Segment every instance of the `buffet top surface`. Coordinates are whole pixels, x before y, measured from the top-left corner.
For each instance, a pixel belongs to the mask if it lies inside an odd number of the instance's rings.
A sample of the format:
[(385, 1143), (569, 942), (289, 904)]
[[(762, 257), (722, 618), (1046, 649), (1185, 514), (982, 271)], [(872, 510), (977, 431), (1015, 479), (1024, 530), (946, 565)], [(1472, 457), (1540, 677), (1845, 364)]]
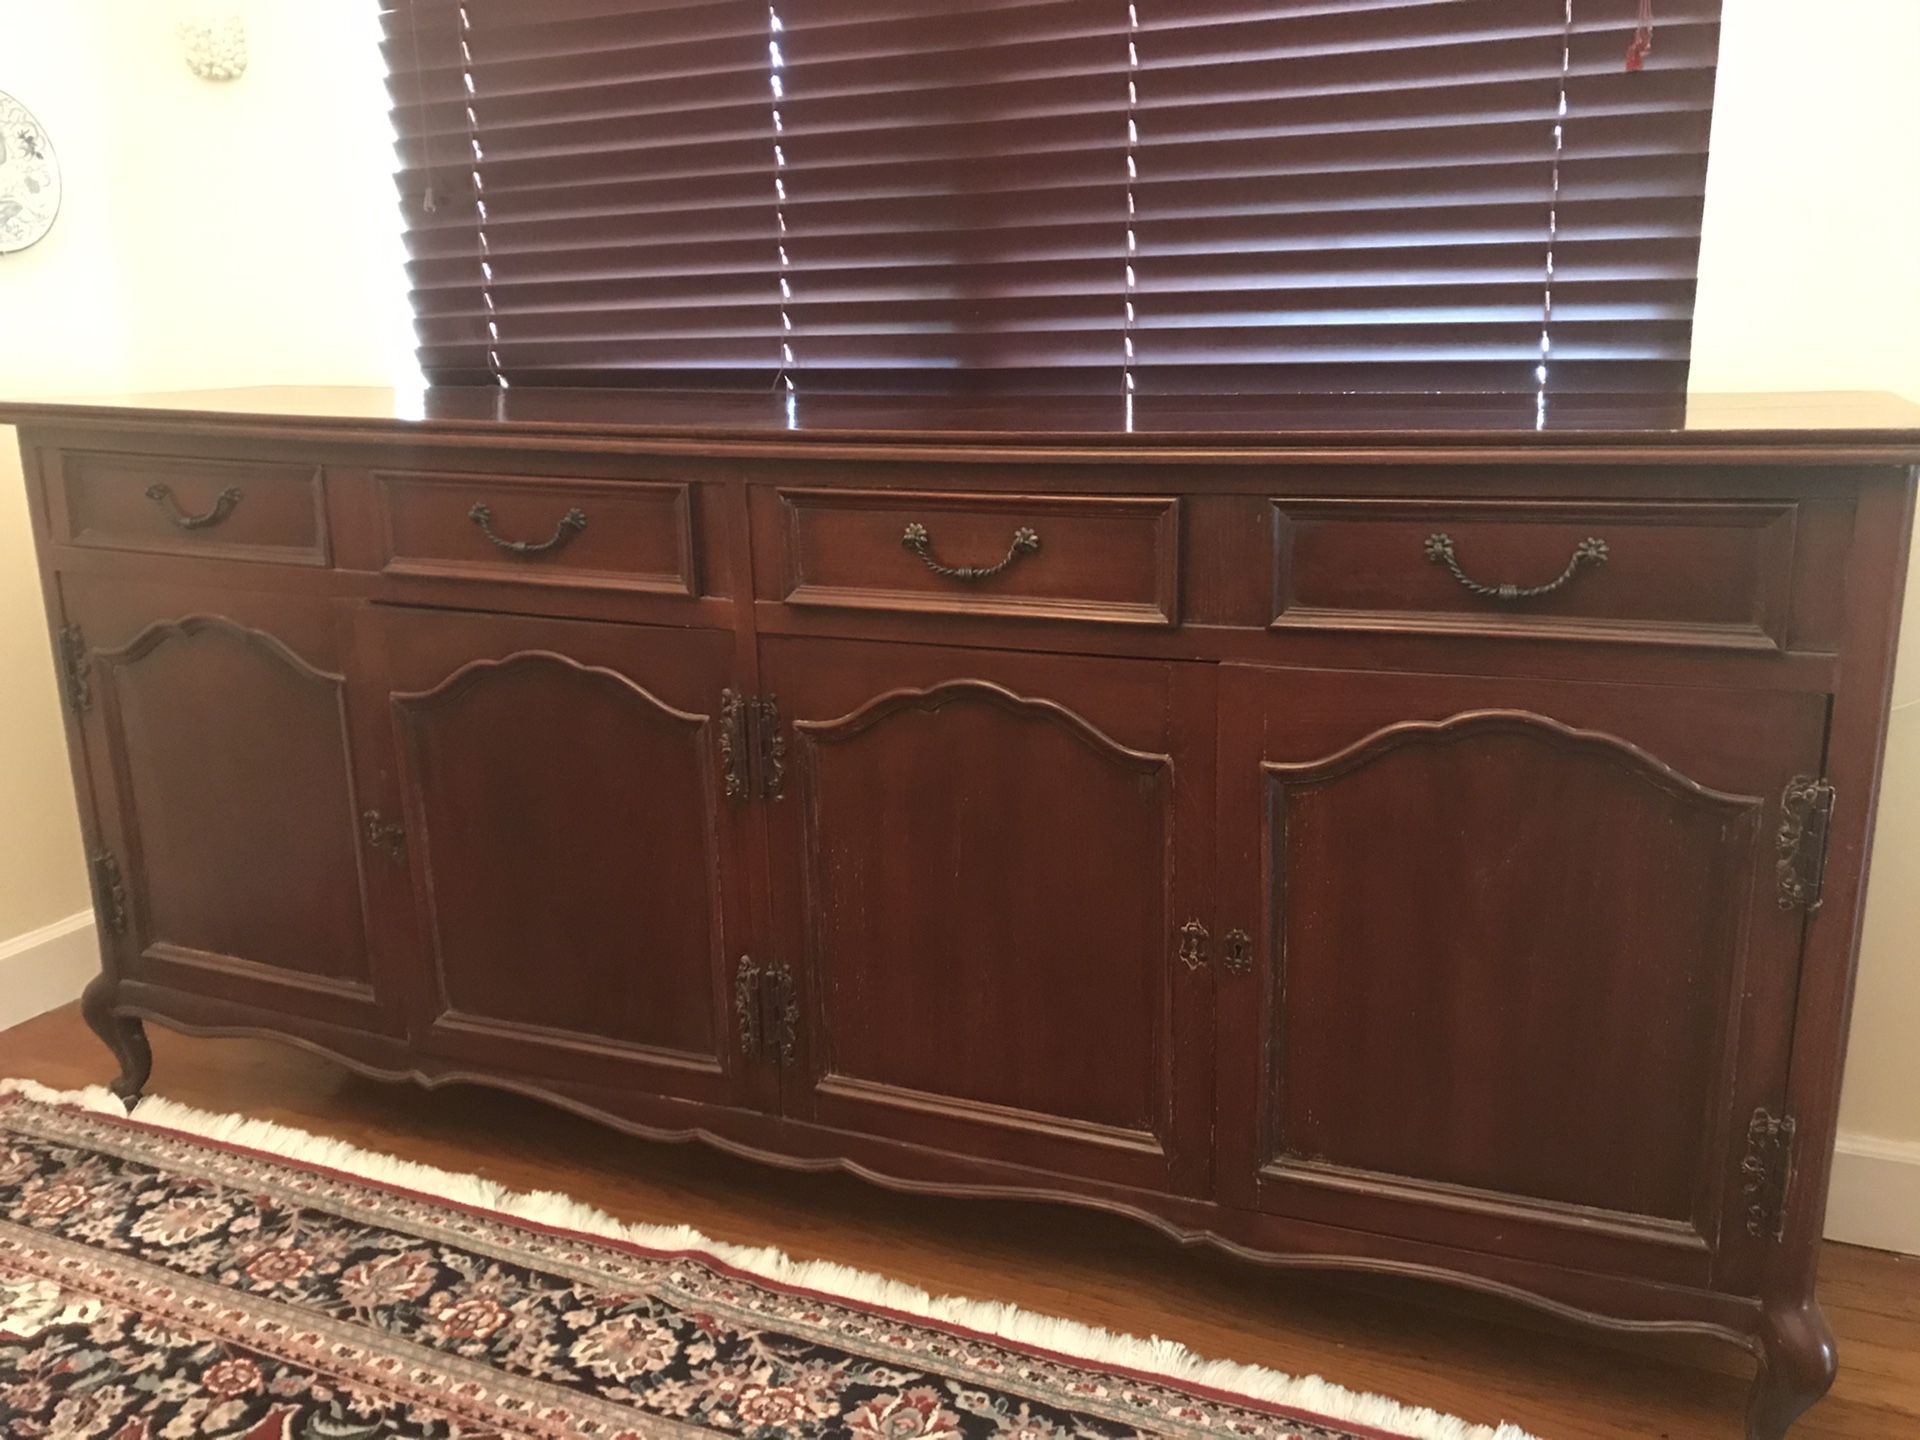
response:
[(921, 445), (1024, 448), (1152, 457), (1172, 450), (1288, 454), (1325, 450), (1401, 456), (1420, 451), (1653, 452), (1698, 459), (1803, 451), (1876, 462), (1920, 463), (1920, 405), (1887, 394), (1824, 392), (1660, 398), (1569, 396), (1541, 404), (1533, 394), (1450, 396), (1138, 396), (1129, 404), (1119, 396), (851, 395), (539, 388), (427, 388), (273, 387), (108, 395), (66, 400), (0, 401), (0, 423), (34, 426), (185, 428), (234, 433), (282, 430), (325, 439), (455, 439), (505, 435), (616, 443), (672, 441), (679, 445), (779, 449)]

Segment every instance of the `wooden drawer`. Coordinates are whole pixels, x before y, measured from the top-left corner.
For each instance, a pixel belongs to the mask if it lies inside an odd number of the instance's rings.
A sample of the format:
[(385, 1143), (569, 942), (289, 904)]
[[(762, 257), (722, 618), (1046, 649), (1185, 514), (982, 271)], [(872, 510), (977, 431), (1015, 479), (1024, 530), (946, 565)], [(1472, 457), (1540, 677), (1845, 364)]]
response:
[(1782, 648), (1791, 598), (1796, 509), (1793, 503), (1665, 503), (1376, 500), (1275, 498), (1276, 588), (1272, 627), (1535, 635), (1772, 650)]
[(381, 472), (374, 475), (382, 517), (383, 573), (393, 575), (482, 580), (692, 596), (696, 591), (689, 485), (682, 483), (634, 482), (471, 474)]
[(789, 604), (936, 613), (1069, 619), (1154, 625), (1175, 624), (1178, 610), (1179, 501), (1175, 498), (787, 489), (780, 492), (785, 568), (784, 598)]
[(54, 471), (55, 529), (70, 544), (89, 547), (186, 554), (318, 566), (330, 563), (320, 470), (313, 465), (96, 452), (63, 453)]

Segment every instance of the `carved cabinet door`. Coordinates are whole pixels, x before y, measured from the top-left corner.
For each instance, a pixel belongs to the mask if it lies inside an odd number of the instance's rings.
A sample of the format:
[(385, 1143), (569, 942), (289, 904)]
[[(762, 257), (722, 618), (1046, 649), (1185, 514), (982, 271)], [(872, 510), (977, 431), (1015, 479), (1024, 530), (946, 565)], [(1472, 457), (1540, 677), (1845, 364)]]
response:
[(1223, 1199), (1314, 1221), (1535, 1258), (1605, 1264), (1693, 1282), (1748, 1283), (1768, 1242), (1764, 1176), (1743, 1175), (1750, 1118), (1779, 1112), (1805, 914), (1782, 906), (1775, 858), (1783, 792), (1796, 775), (1818, 776), (1824, 746), (1824, 697), (1672, 687), (1226, 667), (1222, 677), (1220, 923), (1236, 927), (1247, 960), (1219, 989), (1218, 1165)]
[(766, 1045), (781, 1064), (787, 1110), (823, 1124), (910, 1141), (931, 1148), (1146, 1187), (1200, 1192), (1206, 1184), (1212, 964), (1201, 923), (1210, 883), (1212, 672), (1208, 667), (801, 639), (764, 641), (761, 680), (777, 708), (785, 747), (768, 813), (774, 909), (773, 943), (754, 962)]
[(355, 685), (353, 604), (319, 597), (66, 574), (61, 579), (62, 643), (69, 707), (78, 727), (91, 810), (88, 838), (101, 940), (108, 967), (121, 978), (119, 1001), (135, 1007), (165, 991), (168, 1011), (188, 1023), (273, 1025), (287, 1017), (394, 1035), (402, 1029), (401, 958), (385, 945), (380, 907), (403, 899), (365, 847), (360, 819), (385, 743), (377, 709)]
[(639, 1096), (729, 1101), (751, 1092), (755, 1075), (732, 1042), (728, 959), (745, 948), (749, 913), (742, 804), (728, 795), (722, 713), (733, 680), (733, 633), (388, 608), (377, 612), (386, 702), (397, 766), (382, 818), (390, 828), (389, 862), (412, 874), (419, 944), (411, 1005), (416, 1047), (447, 1062)]

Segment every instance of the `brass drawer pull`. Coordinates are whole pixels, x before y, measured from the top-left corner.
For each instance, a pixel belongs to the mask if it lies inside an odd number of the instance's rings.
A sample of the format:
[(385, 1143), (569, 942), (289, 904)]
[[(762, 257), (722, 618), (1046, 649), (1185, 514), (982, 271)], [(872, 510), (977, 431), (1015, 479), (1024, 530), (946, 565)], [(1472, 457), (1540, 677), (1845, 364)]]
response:
[(242, 489), (236, 486), (223, 489), (210, 509), (199, 515), (189, 514), (181, 508), (170, 486), (157, 482), (148, 486), (144, 493), (162, 512), (171, 523), (183, 530), (197, 530), (217, 526), (229, 517), (243, 497)]
[(493, 528), (493, 511), (483, 503), (477, 503), (468, 511), (468, 517), (494, 546), (517, 556), (529, 558), (541, 556), (558, 550), (587, 527), (587, 516), (580, 508), (569, 509), (558, 523), (552, 537), (543, 542), (513, 541), (500, 536)]
[(937, 561), (932, 557), (930, 536), (924, 524), (912, 523), (906, 527), (902, 540), (903, 547), (920, 558), (927, 568), (936, 575), (969, 583), (984, 580), (1000, 574), (1018, 559), (1040, 549), (1040, 539), (1036, 531), (1029, 527), (1020, 527), (1014, 533), (1010, 547), (1005, 557), (991, 566), (948, 566)]
[(1504, 602), (1509, 602), (1541, 596), (1558, 590), (1568, 584), (1584, 564), (1599, 565), (1605, 563), (1610, 553), (1604, 539), (1590, 537), (1578, 542), (1564, 571), (1551, 582), (1525, 588), (1511, 583), (1488, 585), (1474, 580), (1464, 573), (1458, 561), (1453, 539), (1445, 533), (1434, 533), (1425, 541), (1425, 554), (1430, 561), (1444, 565), (1460, 585), (1472, 593)]

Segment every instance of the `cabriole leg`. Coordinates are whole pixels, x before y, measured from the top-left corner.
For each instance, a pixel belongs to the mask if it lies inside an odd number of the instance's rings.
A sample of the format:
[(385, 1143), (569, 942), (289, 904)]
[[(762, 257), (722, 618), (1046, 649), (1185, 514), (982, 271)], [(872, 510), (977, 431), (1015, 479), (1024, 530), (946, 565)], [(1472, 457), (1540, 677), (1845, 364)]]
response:
[(1837, 1371), (1837, 1355), (1834, 1337), (1818, 1305), (1810, 1300), (1800, 1305), (1767, 1310), (1760, 1335), (1763, 1351), (1750, 1402), (1747, 1426), (1747, 1440), (1784, 1440), (1792, 1424), (1829, 1391)]
[(112, 1010), (116, 986), (109, 976), (102, 974), (90, 981), (83, 994), (81, 1008), (86, 1023), (109, 1049), (120, 1066), (120, 1075), (108, 1086), (130, 1112), (141, 1097), (151, 1072), (152, 1057), (143, 1022), (137, 1019), (115, 1015)]

